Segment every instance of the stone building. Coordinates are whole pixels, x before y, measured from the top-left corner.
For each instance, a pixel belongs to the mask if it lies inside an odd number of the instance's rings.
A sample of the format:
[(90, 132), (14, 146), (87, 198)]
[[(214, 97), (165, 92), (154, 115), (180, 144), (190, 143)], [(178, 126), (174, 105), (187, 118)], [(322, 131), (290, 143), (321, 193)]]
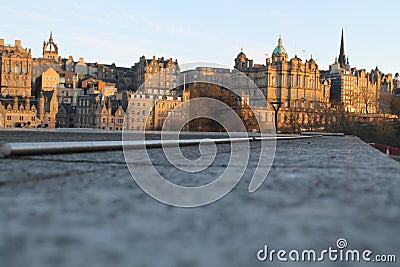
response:
[(58, 91), (59, 83), (59, 79), (60, 77), (57, 71), (51, 67), (50, 67), (39, 76), (36, 80), (35, 85), (36, 83), (36, 93), (38, 97), (42, 91)]
[(16, 96), (12, 97), (8, 96), (9, 97), (0, 98), (0, 128), (8, 127), (6, 128), (14, 127), (35, 128), (41, 125), (41, 121), (38, 117), (37, 109), (38, 111), (38, 104), (36, 100), (32, 100), (28, 97), (24, 98)]
[(335, 61), (335, 63), (329, 66), (329, 70), (322, 72), (322, 76), (331, 81), (331, 89), (330, 100), (334, 109), (342, 109), (346, 112), (357, 114), (378, 114), (380, 111), (380, 98), (382, 93), (387, 93), (392, 94), (394, 90), (392, 75), (382, 73), (377, 67), (369, 72), (364, 69), (351, 68), (348, 59), (345, 55), (343, 29), (342, 31), (339, 57)]
[(150, 127), (152, 126), (151, 130), (161, 130), (164, 124), (164, 123), (168, 116), (172, 111), (174, 109), (183, 102), (183, 101), (182, 97), (178, 96), (170, 95), (163, 95), (156, 99), (152, 113), (152, 125), (150, 122)]
[(96, 128), (95, 116), (95, 112), (99, 103), (101, 99), (98, 94), (86, 94), (78, 96), (77, 95), (77, 100), (76, 111), (74, 121), (74, 128)]
[(56, 123), (57, 121), (56, 116), (58, 112), (58, 104), (57, 89), (53, 90), (43, 91), (42, 90), (39, 96), (39, 118), (41, 122), (41, 127), (44, 128), (54, 128), (56, 127)]
[(76, 106), (74, 106), (69, 103), (60, 103), (58, 108), (58, 112), (56, 116), (56, 127), (59, 128), (73, 128), (74, 126), (74, 121), (76, 110)]
[(136, 92), (132, 93), (126, 92), (123, 93), (122, 106), (124, 106), (126, 111), (126, 128), (130, 130), (144, 130), (149, 129), (147, 130), (153, 129), (153, 105), (154, 101), (153, 96), (146, 94), (143, 92)]
[(89, 128), (105, 130), (115, 130), (119, 131), (123, 129), (124, 125), (125, 111), (121, 104), (121, 101), (117, 100), (115, 96), (105, 97), (100, 94), (88, 94), (84, 95), (78, 96), (76, 109), (73, 127), (78, 128)]
[(55, 128), (57, 120), (56, 121), (56, 116), (58, 112), (58, 95), (59, 79), (59, 75), (56, 70), (51, 67), (43, 72), (36, 80), (36, 93), (39, 100), (39, 117), (42, 122), (42, 127), (46, 127)]
[(93, 117), (94, 127), (92, 127), (96, 129), (107, 130), (113, 130), (120, 131), (124, 129), (124, 125), (125, 111), (121, 105), (120, 101), (113, 97), (105, 97), (99, 96), (98, 101), (94, 107), (93, 113)]
[(239, 53), (235, 60), (235, 68), (250, 77), (262, 92), (269, 103), (274, 102), (279, 103), (280, 109), (278, 118), (279, 128), (293, 128), (293, 131), (297, 131), (301, 127), (309, 127), (307, 128), (319, 127), (324, 121), (323, 114), (325, 109), (329, 106), (330, 86), (329, 80), (322, 77), (315, 60), (311, 59), (304, 62), (296, 56), (289, 60), (288, 54), (283, 46), (282, 38), (279, 37), (277, 47), (273, 50), (272, 57), (266, 59), (265, 65), (253, 64), (253, 61), (247, 58), (243, 52)]
[(32, 89), (31, 87), (32, 77), (32, 61), (31, 50), (21, 47), (21, 40), (15, 40), (15, 45), (9, 45), (4, 43), (4, 39), (0, 39), (0, 63), (1, 75), (0, 79), (1, 89), (1, 94), (4, 96), (15, 96), (30, 97)]
[[(45, 71), (51, 68), (58, 72), (62, 71), (61, 70), (61, 58), (58, 53), (58, 45), (54, 41), (52, 34), (50, 31), (50, 36), (48, 41), (43, 41), (43, 49), (41, 58), (34, 58), (32, 62), (32, 86), (33, 90), (36, 90), (36, 79)], [(34, 91), (33, 95), (38, 95), (38, 92)]]
[(154, 55), (152, 59), (146, 59), (143, 55), (139, 61), (132, 68), (132, 74), (134, 78), (133, 83), (133, 90), (136, 91), (143, 85), (146, 90), (146, 93), (156, 95), (162, 95), (171, 89), (177, 86), (177, 84), (179, 77), (179, 66), (176, 59), (174, 62), (171, 58), (167, 60), (163, 57), (156, 59)]
[(61, 60), (62, 64), (62, 70), (75, 73), (75, 63), (72, 56), (71, 55), (67, 58), (64, 58)]

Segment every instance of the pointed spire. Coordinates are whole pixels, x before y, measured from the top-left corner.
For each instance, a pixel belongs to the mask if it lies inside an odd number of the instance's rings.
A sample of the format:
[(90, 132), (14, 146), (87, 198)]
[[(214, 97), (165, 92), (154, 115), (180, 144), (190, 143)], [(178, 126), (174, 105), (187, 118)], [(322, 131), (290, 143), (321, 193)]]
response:
[(280, 33), (278, 41), (278, 46), (282, 46), (282, 36)]
[(346, 60), (344, 50), (344, 36), (343, 29), (342, 27), (341, 39), (340, 52), (338, 62), (340, 65), (340, 67), (344, 68), (346, 64)]
[(344, 32), (342, 27), (341, 38), (341, 42), (340, 53), (344, 55)]

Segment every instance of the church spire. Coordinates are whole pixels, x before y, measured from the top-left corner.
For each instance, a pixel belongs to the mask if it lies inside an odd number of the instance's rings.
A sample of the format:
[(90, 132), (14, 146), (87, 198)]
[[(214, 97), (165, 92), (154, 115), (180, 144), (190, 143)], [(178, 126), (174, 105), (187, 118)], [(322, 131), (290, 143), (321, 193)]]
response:
[(339, 63), (341, 68), (344, 68), (346, 65), (346, 59), (344, 51), (344, 38), (343, 29), (342, 27), (341, 39), (340, 52), (338, 62)]

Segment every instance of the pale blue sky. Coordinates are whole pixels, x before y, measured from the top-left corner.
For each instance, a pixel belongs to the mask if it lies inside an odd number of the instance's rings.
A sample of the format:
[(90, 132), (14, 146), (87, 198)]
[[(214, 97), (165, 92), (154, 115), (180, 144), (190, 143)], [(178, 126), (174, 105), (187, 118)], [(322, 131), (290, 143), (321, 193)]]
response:
[(398, 47), (400, 43), (399, 26), (400, 5), (398, 1), (264, 1), (137, 1), (103, 1), (98, 1), (25, 1), (16, 1), (11, 4), (2, 4), (0, 8), (0, 38), (5, 39), (6, 43), (13, 43), (15, 39), (21, 39), (23, 46), (31, 48), (34, 57), (41, 56), (43, 40), (48, 39), (50, 29), (63, 57), (73, 56), (76, 60), (81, 57), (90, 62), (113, 63), (129, 67), (143, 54), (147, 57), (160, 56), (177, 58), (179, 63), (198, 61), (214, 62), (230, 66), (241, 48), (256, 63), (265, 63), (265, 53), (270, 56), (281, 33), (283, 38), (283, 44), (291, 58), (295, 53), (302, 58), (309, 58), (311, 53), (322, 69), (326, 69), (333, 62), (339, 51), (341, 27), (345, 32), (345, 50), (352, 66), (369, 70), (377, 65), (384, 72), (400, 72)]

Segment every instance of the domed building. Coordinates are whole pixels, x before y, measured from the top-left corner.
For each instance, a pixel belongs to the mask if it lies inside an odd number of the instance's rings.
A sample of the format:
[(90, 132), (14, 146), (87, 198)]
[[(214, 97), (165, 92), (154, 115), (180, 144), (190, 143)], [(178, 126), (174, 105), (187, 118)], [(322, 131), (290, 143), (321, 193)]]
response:
[(281, 106), (278, 115), (278, 127), (280, 131), (287, 132), (298, 132), (305, 129), (309, 130), (319, 127), (323, 127), (324, 119), (324, 109), (329, 105), (330, 89), (330, 82), (321, 76), (316, 61), (312, 59), (303, 61), (296, 56), (289, 60), (287, 51), (283, 46), (282, 37), (279, 35), (278, 44), (273, 51), (271, 58), (266, 58), (265, 64), (253, 64), (253, 61), (248, 59), (244, 53), (239, 53), (235, 60), (235, 68), (247, 75), (261, 90), (268, 102), (280, 102)]
[(278, 41), (278, 46), (273, 50), (272, 57), (272, 63), (286, 61), (288, 60), (288, 55), (285, 49), (282, 44), (282, 38), (280, 35)]
[(249, 60), (243, 52), (243, 49), (241, 49), (241, 51), (237, 56), (235, 59), (235, 69), (242, 71), (246, 70), (248, 68), (253, 67), (253, 60)]

